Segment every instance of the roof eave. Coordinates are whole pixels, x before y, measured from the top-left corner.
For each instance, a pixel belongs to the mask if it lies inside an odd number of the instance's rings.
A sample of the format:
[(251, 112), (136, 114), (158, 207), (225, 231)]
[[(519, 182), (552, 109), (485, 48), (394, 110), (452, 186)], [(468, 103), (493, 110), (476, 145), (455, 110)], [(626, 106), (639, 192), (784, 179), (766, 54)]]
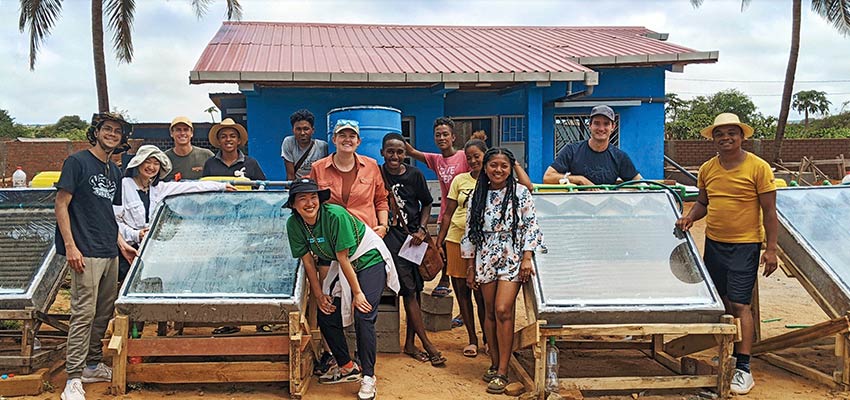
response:
[(304, 82), (369, 83), (435, 83), (458, 82), (518, 82), (575, 81), (594, 82), (597, 78), (597, 73), (589, 69), (584, 71), (518, 72), (494, 73), (487, 72), (465, 73), (315, 73), (293, 72), (255, 72), (223, 71), (190, 71), (190, 84), (219, 83)]
[(574, 58), (571, 60), (587, 67), (614, 66), (632, 66), (647, 65), (670, 64), (712, 63), (719, 60), (719, 51), (706, 51), (704, 52), (690, 52), (659, 54), (629, 55), (592, 57), (582, 57)]

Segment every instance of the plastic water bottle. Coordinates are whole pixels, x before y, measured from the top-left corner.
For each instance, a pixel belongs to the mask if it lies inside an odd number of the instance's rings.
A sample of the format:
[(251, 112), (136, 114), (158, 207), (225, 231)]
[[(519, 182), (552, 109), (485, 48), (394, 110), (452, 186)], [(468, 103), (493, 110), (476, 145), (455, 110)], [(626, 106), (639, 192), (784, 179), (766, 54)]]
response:
[(22, 188), (26, 187), (26, 181), (27, 177), (25, 172), (23, 171), (21, 166), (17, 166), (16, 170), (12, 176), (12, 183), (13, 187), (18, 188)]
[(843, 179), (842, 178), (841, 184), (850, 184), (850, 173), (847, 173)]
[(547, 348), (545, 390), (548, 393), (558, 393), (559, 391), (558, 370), (559, 372), (558, 359), (559, 351), (555, 344), (555, 338), (550, 336)]
[[(138, 329), (136, 324), (134, 322), (132, 328), (131, 333), (131, 337), (137, 339), (141, 337), (141, 333)], [(143, 361), (141, 356), (131, 356), (133, 357), (129, 357), (129, 364), (141, 364)]]

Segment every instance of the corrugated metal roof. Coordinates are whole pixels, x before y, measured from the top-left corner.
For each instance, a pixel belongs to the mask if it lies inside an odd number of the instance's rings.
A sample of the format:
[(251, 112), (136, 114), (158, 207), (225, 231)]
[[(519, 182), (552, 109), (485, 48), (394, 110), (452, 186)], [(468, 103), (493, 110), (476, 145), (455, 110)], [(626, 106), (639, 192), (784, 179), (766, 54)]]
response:
[(658, 35), (643, 27), (503, 27), (371, 25), (250, 22), (225, 22), (205, 49), (192, 72), (190, 80), (194, 83), (222, 81), (233, 82), (250, 82), (273, 80), (361, 82), (372, 81), (392, 82), (586, 80), (588, 73), (595, 75), (587, 65), (693, 62), (712, 62), (717, 60), (717, 52), (701, 52), (649, 37)]

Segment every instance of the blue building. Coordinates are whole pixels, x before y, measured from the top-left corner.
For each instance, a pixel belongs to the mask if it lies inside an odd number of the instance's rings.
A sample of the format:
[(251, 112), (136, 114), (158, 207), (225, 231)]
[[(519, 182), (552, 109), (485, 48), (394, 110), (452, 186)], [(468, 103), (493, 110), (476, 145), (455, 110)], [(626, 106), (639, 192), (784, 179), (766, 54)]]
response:
[(533, 181), (538, 182), (561, 146), (588, 138), (587, 116), (594, 105), (608, 104), (616, 111), (619, 123), (612, 141), (629, 154), (644, 177), (657, 180), (663, 177), (665, 77), (666, 71), (681, 72), (685, 64), (717, 62), (718, 52), (697, 51), (667, 42), (667, 36), (641, 27), (477, 27), (225, 22), (206, 48), (190, 75), (190, 83), (238, 83), (240, 93), (213, 96), (224, 117), (233, 116), (244, 120), (249, 130), (249, 153), (259, 161), (271, 180), (286, 177), (279, 150), (282, 139), (291, 133), (288, 115), (299, 108), (307, 108), (317, 116), (315, 137), (327, 140), (326, 113), (334, 108), (365, 105), (388, 106), (402, 110), (402, 133), (419, 150), (435, 152), (432, 124), (435, 118), (448, 115), (456, 121), (457, 147), (461, 146), (473, 131), (485, 130), (490, 145), (511, 148), (526, 165)]

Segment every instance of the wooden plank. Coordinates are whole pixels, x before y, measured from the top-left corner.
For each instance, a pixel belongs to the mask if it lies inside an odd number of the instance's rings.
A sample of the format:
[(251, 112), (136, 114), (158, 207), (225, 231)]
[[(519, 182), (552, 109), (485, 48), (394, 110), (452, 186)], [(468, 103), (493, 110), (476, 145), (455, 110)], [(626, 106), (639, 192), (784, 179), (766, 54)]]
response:
[(567, 340), (565, 341), (559, 341), (558, 344), (559, 349), (563, 349), (606, 350), (610, 349), (623, 350), (652, 350), (652, 342), (643, 340), (623, 341), (603, 341), (581, 340)]
[(9, 378), (0, 380), (0, 397), (23, 396), (33, 396), (41, 394), (43, 389), (43, 381), (46, 379), (45, 375), (49, 375), (50, 368), (43, 368), (31, 374), (22, 374)]
[(752, 349), (752, 354), (757, 355), (791, 347), (829, 336), (850, 331), (850, 320), (847, 316), (843, 316), (811, 326), (812, 327), (797, 330), (763, 340), (755, 344)]
[[(734, 359), (732, 355), (734, 348), (734, 343), (739, 334), (737, 330), (733, 335), (718, 335), (717, 339), (718, 345), (718, 371), (715, 390), (718, 395), (722, 400), (730, 397), (731, 382), (734, 371)], [(731, 323), (735, 322), (737, 327), (737, 323), (732, 315), (725, 315), (721, 317), (721, 321), (727, 323)]]
[(513, 342), (512, 351), (516, 351), (533, 345), (541, 340), (539, 329), (539, 325), (537, 323), (533, 323), (515, 332)]
[(653, 353), (652, 358), (672, 372), (679, 374), (683, 373), (680, 361), (666, 353), (660, 350)]
[(129, 335), (129, 317), (120, 315), (114, 318), (113, 327), (113, 337), (117, 337), (121, 339), (116, 344), (115, 349), (116, 353), (113, 357), (113, 362), (112, 366), (113, 370), (112, 380), (110, 390), (113, 395), (120, 395), (124, 394), (126, 390), (128, 358), (127, 353), (127, 346), (124, 346), (123, 343)]
[(534, 380), (536, 393), (540, 396), (544, 396), (545, 392), (546, 364), (546, 348), (547, 344), (544, 340), (532, 346), (533, 354), (535, 362), (534, 367)]
[(0, 320), (20, 320), (33, 319), (35, 316), (35, 310), (31, 309), (24, 310), (0, 310)]
[(536, 306), (536, 302), (533, 285), (534, 280), (530, 279), (524, 283), (522, 287), (523, 297), (527, 322), (531, 324), (537, 323), (537, 314), (535, 310)]
[(840, 381), (842, 385), (850, 385), (850, 343), (847, 341), (850, 340), (850, 336), (846, 333), (841, 333), (840, 338), (843, 344), (842, 346), (843, 348), (842, 355), (839, 359), (839, 365), (841, 368), (841, 377)]
[(828, 301), (822, 296), (817, 288), (813, 284), (806, 275), (802, 273), (800, 269), (787, 254), (783, 252), (782, 254), (786, 254), (786, 260), (783, 260), (787, 267), (797, 279), (798, 281), (809, 294), (812, 298), (830, 318), (836, 318), (842, 316), (843, 314), (832, 307)]
[(205, 363), (150, 363), (132, 364), (127, 366), (127, 382), (141, 382), (167, 384), (182, 383), (211, 383), (234, 382), (280, 382), (289, 380), (289, 364), (285, 362), (209, 362)]
[(285, 335), (266, 334), (258, 336), (235, 336), (223, 337), (219, 336), (205, 337), (157, 337), (134, 339), (128, 340), (128, 356), (220, 356), (243, 355), (284, 355), (289, 354), (290, 338)]
[[(20, 354), (23, 359), (31, 360), (33, 352), (34, 340), (34, 320), (31, 319), (23, 320), (21, 331), (21, 350)], [(21, 374), (29, 374), (33, 371), (29, 363), (21, 368)]]
[(298, 312), (289, 312), (289, 334), (291, 341), (289, 352), (289, 390), (290, 393), (300, 393), (300, 389), (302, 384), (302, 353), (300, 349), (301, 339), (301, 314)]
[(664, 351), (674, 357), (681, 357), (709, 349), (717, 345), (717, 342), (714, 336), (706, 335), (686, 335), (667, 342), (664, 346)]
[(715, 376), (682, 375), (684, 376), (658, 376), (636, 377), (593, 377), (571, 378), (559, 378), (560, 385), (568, 389), (589, 390), (623, 390), (646, 389), (668, 389), (691, 388), (699, 388), (716, 387), (718, 378)]
[(569, 336), (649, 336), (657, 334), (675, 334), (679, 335), (694, 334), (734, 334), (738, 331), (734, 324), (714, 323), (696, 323), (694, 324), (604, 324), (582, 325), (565, 325), (556, 327), (546, 326), (541, 326), (541, 336), (547, 337), (552, 336), (560, 337)]
[(754, 285), (752, 292), (751, 301), (751, 305), (750, 309), (753, 321), (754, 329), (754, 342), (757, 342), (761, 340), (761, 322), (760, 305), (759, 286), (758, 279), (756, 279)]
[(778, 355), (770, 353), (767, 353), (756, 356), (761, 359), (775, 366), (786, 370), (795, 374), (819, 383), (835, 388), (839, 387), (838, 383), (834, 381), (833, 377), (815, 369), (787, 359)]
[(521, 382), (527, 392), (534, 392), (535, 388), (535, 382), (527, 372), (518, 361), (514, 355), (512, 354), (509, 361), (509, 367), (519, 379), (519, 382)]
[(779, 260), (779, 268), (784, 272), (787, 277), (791, 278), (795, 278), (796, 276), (793, 270), (790, 266), (792, 262), (786, 253), (783, 251), (781, 247), (777, 247), (777, 256)]

